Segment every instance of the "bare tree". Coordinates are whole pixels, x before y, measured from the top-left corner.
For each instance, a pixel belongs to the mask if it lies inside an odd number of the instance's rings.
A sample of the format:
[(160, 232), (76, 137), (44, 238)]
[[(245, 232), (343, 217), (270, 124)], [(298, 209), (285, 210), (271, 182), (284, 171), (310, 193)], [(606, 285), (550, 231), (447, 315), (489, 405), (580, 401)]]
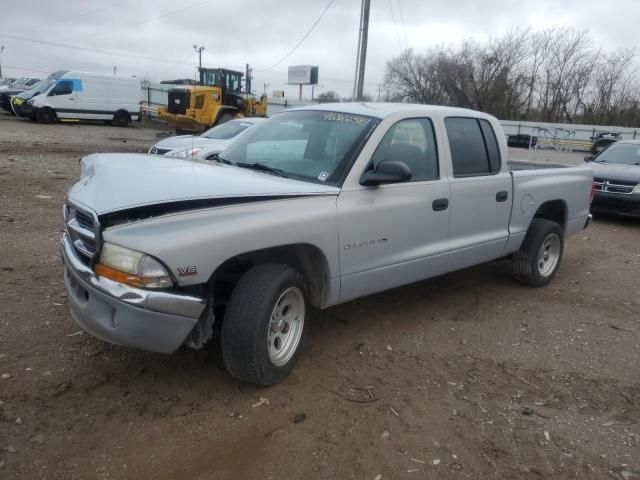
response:
[(640, 116), (636, 77), (631, 67), (636, 54), (635, 50), (623, 49), (608, 53), (594, 47), (592, 39), (588, 32), (565, 28), (557, 28), (534, 32), (529, 29), (513, 31), (484, 43), (467, 40), (457, 49), (440, 47), (420, 55), (409, 49), (386, 63), (386, 100), (453, 105), (487, 111), (501, 118), (565, 122), (587, 121), (628, 123)]

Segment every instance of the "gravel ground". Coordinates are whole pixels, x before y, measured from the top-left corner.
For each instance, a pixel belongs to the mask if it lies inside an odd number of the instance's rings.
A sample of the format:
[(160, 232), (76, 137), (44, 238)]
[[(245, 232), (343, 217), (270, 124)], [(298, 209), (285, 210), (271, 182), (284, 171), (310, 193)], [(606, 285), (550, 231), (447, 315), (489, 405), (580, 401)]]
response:
[[(640, 221), (609, 217), (597, 218), (589, 229), (568, 240), (560, 272), (549, 287), (534, 290), (511, 281), (507, 262), (498, 261), (345, 304), (316, 314), (310, 339), (295, 371), (284, 383), (265, 390), (237, 382), (219, 368), (211, 352), (183, 350), (168, 356), (107, 345), (81, 332), (69, 317), (57, 245), (64, 192), (78, 177), (78, 160), (83, 154), (110, 151), (146, 151), (159, 131), (143, 124), (124, 129), (99, 125), (37, 125), (0, 114), (0, 478), (43, 479), (292, 479), (296, 478), (383, 479), (626, 479), (640, 478), (640, 294)], [(514, 158), (578, 164), (585, 154), (515, 151)]]

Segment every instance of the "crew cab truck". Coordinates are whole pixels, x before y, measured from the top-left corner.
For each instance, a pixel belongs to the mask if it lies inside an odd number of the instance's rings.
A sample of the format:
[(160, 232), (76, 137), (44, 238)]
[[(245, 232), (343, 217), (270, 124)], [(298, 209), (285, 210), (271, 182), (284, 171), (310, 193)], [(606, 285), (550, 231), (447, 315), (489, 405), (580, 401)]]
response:
[(212, 160), (202, 161), (136, 154), (92, 154), (81, 161), (81, 179), (70, 188), (64, 208), (65, 230), (61, 241), (65, 280), (72, 316), (81, 327), (104, 341), (169, 354), (183, 345), (199, 348), (215, 337), (227, 369), (234, 377), (260, 385), (270, 385), (283, 379), (294, 366), (313, 308), (324, 308), (381, 291), (503, 257), (511, 258), (515, 279), (538, 288), (549, 283), (560, 267), (565, 238), (588, 226), (593, 173), (587, 166), (566, 167), (508, 162), (508, 151), (501, 125), (491, 115), (464, 109), (402, 104), (341, 104), (304, 107), (281, 113), (251, 129)]

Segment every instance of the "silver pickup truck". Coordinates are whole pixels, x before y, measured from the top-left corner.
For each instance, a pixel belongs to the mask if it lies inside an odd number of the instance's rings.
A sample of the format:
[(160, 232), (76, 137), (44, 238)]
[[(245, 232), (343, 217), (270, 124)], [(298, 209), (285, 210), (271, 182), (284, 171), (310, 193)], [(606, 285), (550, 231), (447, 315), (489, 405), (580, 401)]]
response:
[(507, 162), (508, 150), (500, 123), (490, 115), (464, 109), (402, 104), (331, 104), (294, 109), (277, 115), (251, 129), (211, 161), (195, 161), (139, 154), (92, 154), (81, 161), (81, 179), (70, 188), (64, 208), (65, 229), (61, 242), (65, 279), (72, 316), (79, 325), (98, 338), (121, 345), (168, 353), (184, 345), (199, 348), (214, 338), (227, 370), (236, 378), (268, 386), (283, 379), (293, 367), (310, 320), (311, 307), (324, 308), (381, 291), (503, 257), (511, 258), (515, 278), (533, 286), (544, 286), (556, 275), (563, 253), (564, 239), (588, 226), (594, 176), (588, 167), (566, 167)]

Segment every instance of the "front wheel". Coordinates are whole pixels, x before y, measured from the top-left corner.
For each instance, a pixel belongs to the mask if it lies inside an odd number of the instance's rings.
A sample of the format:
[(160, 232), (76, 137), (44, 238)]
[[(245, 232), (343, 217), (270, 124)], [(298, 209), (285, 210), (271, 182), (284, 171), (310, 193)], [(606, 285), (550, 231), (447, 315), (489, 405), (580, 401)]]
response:
[(50, 108), (46, 107), (41, 109), (37, 112), (36, 117), (37, 122), (44, 124), (49, 124), (53, 123), (56, 119), (56, 113)]
[(234, 290), (227, 306), (221, 329), (221, 348), (223, 361), (228, 372), (238, 379), (263, 386), (273, 385), (284, 379), (292, 369), (299, 355), (309, 317), (308, 289), (303, 277), (287, 265), (275, 264), (264, 264), (253, 267), (241, 278)]
[(514, 254), (512, 258), (513, 273), (517, 280), (535, 287), (541, 287), (547, 285), (557, 273), (562, 259), (564, 244), (563, 232), (561, 227), (554, 221), (536, 218), (532, 222), (519, 251)]

